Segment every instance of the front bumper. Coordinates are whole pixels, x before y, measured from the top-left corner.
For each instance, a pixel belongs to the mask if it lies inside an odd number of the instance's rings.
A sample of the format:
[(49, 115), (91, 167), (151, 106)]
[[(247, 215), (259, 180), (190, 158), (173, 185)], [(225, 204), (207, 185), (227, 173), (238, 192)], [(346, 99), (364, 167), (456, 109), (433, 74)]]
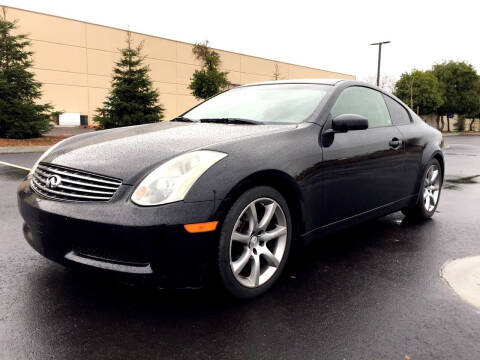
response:
[(218, 230), (212, 232), (191, 234), (184, 229), (183, 224), (212, 221), (215, 205), (214, 201), (208, 201), (188, 203), (181, 202), (152, 207), (139, 207), (131, 202), (128, 195), (132, 190), (131, 186), (122, 185), (113, 198), (107, 202), (66, 202), (46, 199), (34, 192), (30, 187), (30, 181), (26, 180), (18, 187), (18, 204), (20, 212), (25, 221), (24, 230), (25, 238), (32, 247), (47, 258), (62, 264), (83, 269), (97, 269), (104, 272), (122, 274), (122, 276), (151, 280), (165, 287), (198, 287), (204, 285), (211, 257), (215, 252)]

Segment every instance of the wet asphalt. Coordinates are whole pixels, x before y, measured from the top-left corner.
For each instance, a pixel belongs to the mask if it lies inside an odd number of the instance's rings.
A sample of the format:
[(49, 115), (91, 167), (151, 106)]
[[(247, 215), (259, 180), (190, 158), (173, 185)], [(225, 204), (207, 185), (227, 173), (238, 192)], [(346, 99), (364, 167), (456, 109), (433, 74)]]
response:
[[(41, 257), (23, 239), (21, 229), (22, 221), (17, 210), (15, 190), (26, 171), (0, 165), (0, 359), (290, 359), (480, 359), (480, 310), (460, 299), (440, 277), (440, 269), (446, 260), (480, 254), (480, 175), (480, 149), (480, 136), (447, 136), (447, 180), (437, 212), (431, 221), (411, 224), (400, 212), (347, 230), (317, 242), (303, 250), (292, 260), (279, 284), (263, 297), (249, 301), (233, 301), (210, 290), (196, 291), (162, 291), (75, 273)], [(0, 160), (24, 166), (31, 166), (40, 154), (0, 154)]]

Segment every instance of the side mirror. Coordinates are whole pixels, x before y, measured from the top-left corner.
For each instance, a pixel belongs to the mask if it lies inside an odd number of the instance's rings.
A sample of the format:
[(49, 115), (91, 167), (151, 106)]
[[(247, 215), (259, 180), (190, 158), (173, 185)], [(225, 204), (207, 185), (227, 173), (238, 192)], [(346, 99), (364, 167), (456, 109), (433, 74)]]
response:
[(336, 117), (332, 120), (332, 130), (335, 132), (346, 132), (352, 130), (363, 130), (368, 128), (368, 119), (362, 116), (355, 114), (343, 114)]

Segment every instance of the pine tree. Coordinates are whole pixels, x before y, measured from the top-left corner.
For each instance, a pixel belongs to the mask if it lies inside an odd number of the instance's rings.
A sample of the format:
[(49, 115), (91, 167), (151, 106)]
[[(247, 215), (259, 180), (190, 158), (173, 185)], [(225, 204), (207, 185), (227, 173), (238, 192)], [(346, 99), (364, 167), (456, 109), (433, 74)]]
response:
[(97, 115), (93, 118), (103, 128), (110, 128), (133, 125), (157, 122), (162, 120), (164, 108), (158, 103), (159, 96), (158, 92), (154, 89), (148, 74), (149, 70), (148, 66), (143, 65), (144, 58), (141, 54), (143, 43), (134, 48), (130, 32), (127, 32), (127, 48), (120, 49), (121, 57), (117, 62), (113, 71), (112, 88), (109, 94), (103, 104), (103, 107), (97, 108)]
[(32, 65), (32, 52), (28, 49), (30, 42), (25, 34), (13, 35), (12, 33), (17, 27), (17, 22), (7, 21), (6, 10), (3, 6), (0, 16), (0, 137), (7, 138), (25, 138), (38, 137), (44, 132), (50, 129), (50, 113), (53, 107), (49, 104), (39, 104), (35, 101), (41, 97), (41, 83), (35, 80), (33, 72), (28, 71)]
[(208, 47), (208, 41), (202, 44), (195, 44), (192, 50), (196, 58), (202, 62), (203, 66), (201, 70), (195, 70), (190, 83), (189, 88), (197, 99), (206, 99), (215, 95), (228, 86), (227, 72), (222, 72), (217, 69), (221, 65), (220, 55), (216, 52)]

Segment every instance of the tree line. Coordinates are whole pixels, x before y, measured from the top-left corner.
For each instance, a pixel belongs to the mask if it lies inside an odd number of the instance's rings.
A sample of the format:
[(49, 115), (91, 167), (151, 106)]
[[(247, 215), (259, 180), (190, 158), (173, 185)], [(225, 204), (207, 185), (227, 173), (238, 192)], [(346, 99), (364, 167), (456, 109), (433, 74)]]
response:
[(465, 126), (465, 119), (470, 119), (469, 129), (473, 130), (475, 119), (480, 118), (480, 77), (473, 66), (465, 62), (446, 61), (434, 65), (428, 71), (414, 70), (407, 73), (403, 73), (395, 85), (394, 94), (420, 115), (436, 114), (437, 127), (443, 130), (446, 119), (447, 131), (451, 131), (450, 118), (455, 114), (459, 115), (460, 131)]

